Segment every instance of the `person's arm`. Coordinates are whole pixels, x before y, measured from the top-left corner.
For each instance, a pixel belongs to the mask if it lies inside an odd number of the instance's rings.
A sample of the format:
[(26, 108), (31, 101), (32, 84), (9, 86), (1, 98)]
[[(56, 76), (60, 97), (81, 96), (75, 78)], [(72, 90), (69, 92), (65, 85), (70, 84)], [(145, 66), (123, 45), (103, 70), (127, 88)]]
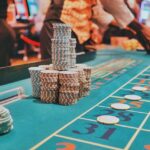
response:
[(132, 29), (136, 32), (136, 36), (138, 40), (145, 49), (149, 55), (150, 53), (150, 28), (146, 26), (141, 24), (140, 24), (136, 19), (132, 21), (128, 26), (128, 27)]
[(124, 0), (100, 0), (105, 10), (113, 16), (121, 28), (123, 28), (127, 27), (128, 24), (133, 20), (134, 20), (134, 16), (129, 9), (125, 3)]
[(112, 14), (122, 29), (123, 28), (129, 28), (136, 36), (136, 37), (138, 40), (142, 45), (144, 47), (148, 54), (150, 54), (150, 29), (147, 27), (139, 23), (129, 9), (125, 3), (124, 0), (101, 0), (102, 3), (104, 8), (111, 14)]
[(104, 10), (103, 6), (99, 0), (97, 0), (97, 4), (96, 5), (92, 7), (92, 21), (101, 28), (106, 28), (110, 25), (108, 24), (114, 23), (114, 19), (113, 16)]

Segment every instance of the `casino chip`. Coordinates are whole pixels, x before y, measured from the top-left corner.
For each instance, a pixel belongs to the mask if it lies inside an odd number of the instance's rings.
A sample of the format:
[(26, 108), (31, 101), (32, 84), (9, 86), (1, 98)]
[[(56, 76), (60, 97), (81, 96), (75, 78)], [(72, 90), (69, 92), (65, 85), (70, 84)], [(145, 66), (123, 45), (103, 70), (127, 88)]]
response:
[(31, 79), (32, 87), (32, 96), (36, 98), (40, 98), (40, 74), (42, 70), (46, 70), (45, 69), (38, 67), (30, 67), (29, 70)]
[(137, 101), (142, 99), (140, 96), (136, 95), (125, 95), (124, 98), (128, 100), (130, 100)]
[(112, 105), (111, 103), (111, 108), (119, 110), (126, 110), (130, 109), (130, 106), (126, 104), (118, 103), (113, 103)]
[(97, 116), (97, 120), (99, 123), (106, 124), (116, 124), (120, 121), (119, 118), (115, 117), (116, 116), (103, 115), (98, 117)]
[(132, 89), (136, 91), (142, 91), (143, 92), (148, 90), (146, 87), (136, 86), (135, 85)]
[(12, 130), (13, 128), (13, 121), (11, 116), (9, 110), (5, 108), (2, 106), (0, 106), (0, 135), (3, 134), (4, 134)]
[(53, 66), (55, 70), (63, 71), (68, 70), (73, 67), (75, 67), (76, 61), (76, 53), (75, 49), (76, 45), (76, 40), (75, 38), (71, 38), (71, 26), (66, 24), (58, 23), (53, 23), (53, 39), (51, 39), (52, 43), (52, 60)]
[(45, 70), (53, 70), (53, 64), (49, 64), (51, 65), (41, 65), (37, 67), (42, 68)]

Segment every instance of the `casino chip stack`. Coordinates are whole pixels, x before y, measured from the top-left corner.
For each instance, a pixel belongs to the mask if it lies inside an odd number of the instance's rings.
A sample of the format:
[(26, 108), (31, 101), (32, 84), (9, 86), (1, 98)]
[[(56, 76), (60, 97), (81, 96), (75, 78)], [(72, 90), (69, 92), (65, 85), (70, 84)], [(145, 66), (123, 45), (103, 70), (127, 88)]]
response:
[(84, 70), (82, 69), (78, 69), (79, 73), (80, 89), (79, 94), (79, 98), (80, 98), (87, 95), (86, 89), (87, 87), (87, 84), (86, 86), (87, 82)]
[(83, 68), (85, 74), (86, 80), (85, 86), (84, 89), (84, 96), (90, 95), (89, 94), (90, 89), (91, 85), (91, 68), (87, 66), (88, 67)]
[(58, 97), (58, 76), (59, 72), (54, 70), (43, 70), (45, 71), (41, 71), (40, 80), (41, 78), (41, 91), (40, 98), (42, 102), (49, 103), (57, 103)]
[(68, 70), (70, 66), (69, 61), (70, 63), (69, 50), (70, 50), (69, 47), (69, 39), (52, 39), (52, 62), (54, 66), (54, 69), (57, 70)]
[(92, 70), (91, 67), (88, 66), (84, 64), (77, 64), (77, 66), (76, 64), (77, 68), (82, 68), (84, 72), (85, 78), (85, 82), (83, 84), (83, 88), (81, 92), (82, 92), (81, 95), (81, 96), (85, 96), (89, 95), (89, 93), (91, 85), (91, 74)]
[(40, 98), (40, 73), (42, 70), (46, 70), (45, 69), (38, 67), (30, 67), (29, 70), (31, 78), (32, 86), (32, 96), (36, 98)]
[(67, 24), (58, 23), (54, 23), (52, 24), (53, 26), (53, 37), (57, 39), (70, 39), (71, 37), (71, 26)]
[(76, 44), (76, 39), (72, 38), (71, 37), (71, 26), (69, 25), (58, 23), (53, 23), (53, 39), (51, 39), (52, 45), (51, 50), (52, 48), (52, 63), (54, 64), (48, 65), (42, 65), (38, 67), (35, 67), (29, 68), (32, 83), (33, 91), (33, 96), (39, 98), (40, 96), (41, 101), (47, 103), (58, 103), (62, 105), (70, 105), (76, 103), (78, 99), (89, 94), (91, 82), (91, 68), (86, 65), (82, 64), (83, 65), (80, 64), (76, 65), (76, 50), (75, 52)]
[(70, 67), (73, 68), (75, 67), (76, 63), (76, 50), (75, 52), (76, 44), (76, 39), (75, 38), (71, 38), (70, 41)]
[(64, 24), (54, 23), (53, 26), (53, 31), (54, 29), (53, 33), (52, 46), (52, 62), (54, 66), (55, 71), (56, 70), (58, 70), (62, 71), (67, 70), (69, 69), (71, 65), (70, 64), (70, 47), (71, 31), (71, 27), (68, 25)]
[(82, 96), (86, 96), (86, 94), (87, 94), (85, 90), (87, 85), (86, 84), (87, 82), (84, 70), (81, 68), (73, 68), (75, 69), (71, 69), (71, 71), (75, 71), (78, 72), (79, 78), (79, 82), (80, 86), (79, 91), (79, 98), (84, 97)]
[(13, 129), (13, 120), (8, 109), (7, 109), (2, 106), (0, 106), (0, 134), (4, 134), (7, 133)]
[(59, 81), (60, 85), (59, 94), (59, 104), (64, 105), (70, 105), (76, 103), (78, 99), (79, 91), (79, 79), (78, 72), (68, 71), (63, 71), (59, 73)]

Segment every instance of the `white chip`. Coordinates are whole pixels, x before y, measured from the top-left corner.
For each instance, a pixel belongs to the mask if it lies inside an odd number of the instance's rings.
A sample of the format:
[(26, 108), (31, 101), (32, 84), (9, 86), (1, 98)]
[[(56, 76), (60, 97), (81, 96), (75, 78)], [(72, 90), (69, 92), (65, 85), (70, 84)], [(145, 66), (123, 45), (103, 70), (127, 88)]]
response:
[(119, 118), (115, 117), (116, 116), (103, 115), (98, 117), (97, 116), (97, 120), (99, 123), (106, 124), (115, 124), (119, 122)]
[(85, 64), (75, 64), (77, 65), (75, 66), (81, 68), (79, 67), (83, 68), (88, 66)]
[(134, 86), (132, 89), (136, 91), (146, 91), (149, 90), (145, 87), (138, 86)]
[(41, 72), (41, 73), (50, 74), (55, 73), (53, 74), (58, 74), (60, 72), (56, 70), (44, 70), (42, 71)]
[(137, 95), (125, 95), (125, 97), (124, 98), (128, 100), (132, 100), (135, 101), (143, 99), (139, 96)]
[(31, 67), (27, 69), (30, 71), (34, 71), (38, 72), (39, 70), (39, 72), (45, 69), (38, 67)]
[(130, 106), (126, 104), (118, 103), (115, 103), (111, 104), (111, 106), (113, 109), (122, 110), (126, 110), (130, 109)]

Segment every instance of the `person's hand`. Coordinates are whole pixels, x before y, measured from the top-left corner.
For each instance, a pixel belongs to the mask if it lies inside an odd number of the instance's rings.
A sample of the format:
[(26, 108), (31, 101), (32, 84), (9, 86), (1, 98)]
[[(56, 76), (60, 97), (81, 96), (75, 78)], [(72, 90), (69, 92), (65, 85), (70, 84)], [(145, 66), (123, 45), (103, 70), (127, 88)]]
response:
[(99, 29), (93, 29), (91, 35), (91, 37), (92, 41), (96, 44), (100, 44), (102, 41), (102, 34)]
[(150, 43), (150, 27), (148, 27), (144, 25), (141, 27), (143, 27), (142, 31), (145, 36), (149, 41), (149, 45)]

